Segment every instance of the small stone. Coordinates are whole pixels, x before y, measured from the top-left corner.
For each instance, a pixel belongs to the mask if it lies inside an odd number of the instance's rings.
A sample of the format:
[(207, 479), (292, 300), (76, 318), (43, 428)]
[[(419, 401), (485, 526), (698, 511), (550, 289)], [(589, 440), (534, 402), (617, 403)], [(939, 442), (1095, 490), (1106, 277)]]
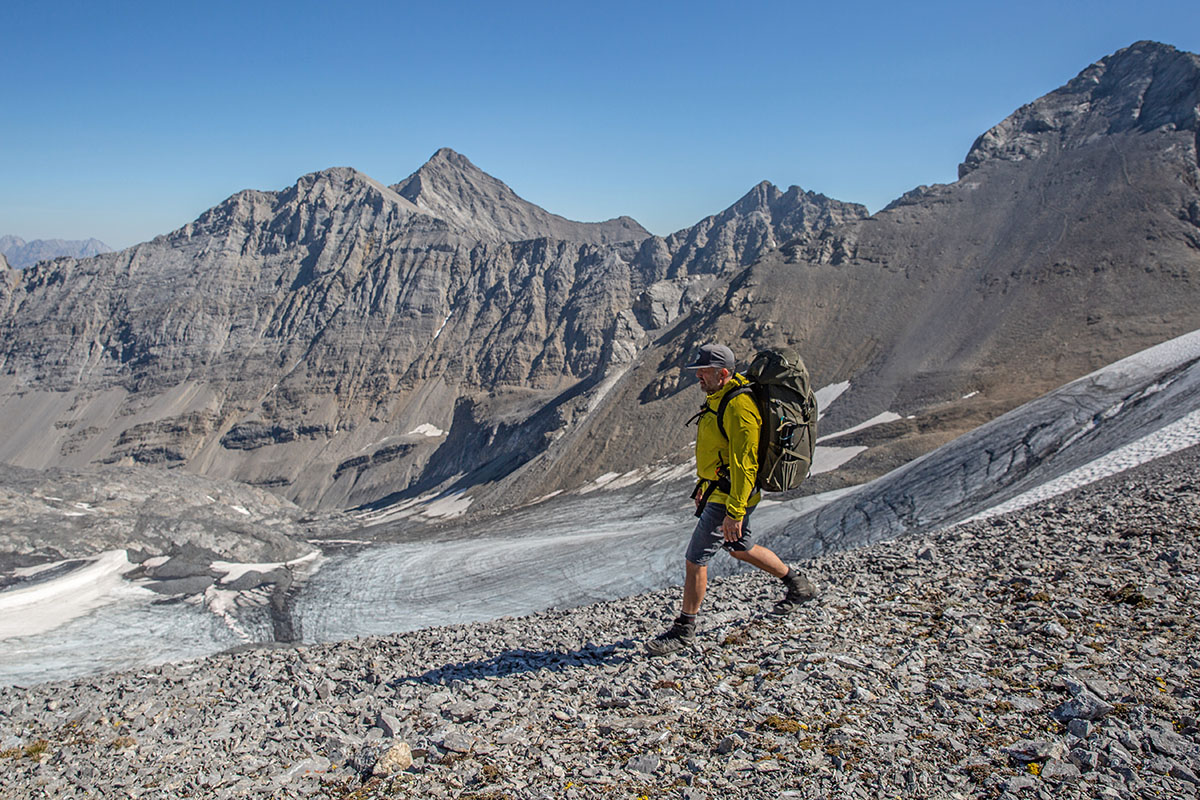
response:
[(474, 738), (462, 733), (458, 731), (451, 731), (445, 735), (441, 743), (442, 747), (447, 750), (460, 753), (466, 753), (470, 752), (474, 744)]
[(1055, 719), (1064, 722), (1074, 719), (1082, 719), (1092, 721), (1103, 718), (1114, 710), (1113, 706), (1098, 697), (1090, 691), (1085, 689), (1076, 696), (1067, 701), (1054, 710), (1051, 715)]
[(719, 743), (717, 747), (717, 752), (721, 754), (729, 754), (737, 747), (738, 743), (734, 737), (730, 736), (725, 736)]
[(1173, 763), (1167, 759), (1161, 756), (1154, 756), (1146, 762), (1145, 767), (1156, 774), (1163, 775), (1167, 775), (1170, 773)]
[(1052, 638), (1065, 639), (1070, 636), (1069, 632), (1060, 624), (1056, 622), (1049, 622), (1039, 627), (1038, 632), (1045, 636)]
[(1158, 731), (1150, 731), (1148, 736), (1152, 749), (1165, 756), (1176, 757), (1180, 756), (1188, 745), (1187, 741), (1177, 734)]
[(374, 775), (384, 777), (407, 770), (413, 763), (411, 748), (406, 742), (398, 742), (391, 747), (378, 761), (374, 766), (372, 771)]
[(385, 712), (380, 712), (377, 716), (374, 727), (379, 728), (385, 737), (390, 738), (396, 738), (400, 733), (400, 723), (396, 716)]
[(1032, 790), (1037, 788), (1037, 780), (1031, 776), (1027, 775), (1019, 775), (1003, 782), (1002, 787), (1005, 791), (1014, 792), (1025, 790)]
[(1189, 769), (1181, 764), (1175, 763), (1171, 768), (1169, 775), (1174, 778), (1188, 782), (1194, 785), (1200, 785), (1200, 779)]
[(460, 701), (450, 705), (446, 712), (449, 716), (458, 721), (466, 721), (471, 719), (476, 715), (477, 711), (475, 704), (469, 701)]
[(299, 778), (316, 775), (327, 772), (330, 768), (331, 762), (323, 756), (314, 756), (298, 762), (282, 774), (279, 778), (279, 783), (287, 783)]
[(1080, 718), (1070, 720), (1067, 727), (1070, 734), (1082, 739), (1086, 739), (1091, 735), (1092, 727), (1090, 721)]
[(1062, 761), (1055, 758), (1047, 761), (1043, 766), (1040, 773), (1042, 779), (1047, 781), (1056, 782), (1065, 782), (1078, 780), (1081, 776), (1079, 768), (1072, 763)]
[(1065, 751), (1064, 747), (1061, 743), (1036, 740), (1023, 739), (1004, 749), (1008, 753), (1018, 760), (1026, 762), (1039, 761), (1061, 758)]
[(879, 698), (869, 690), (862, 687), (856, 687), (851, 693), (851, 699), (860, 702), (865, 702), (867, 703), (876, 701)]
[(651, 775), (655, 773), (659, 766), (660, 760), (658, 756), (651, 754), (644, 754), (629, 759), (626, 763), (626, 769), (646, 775)]

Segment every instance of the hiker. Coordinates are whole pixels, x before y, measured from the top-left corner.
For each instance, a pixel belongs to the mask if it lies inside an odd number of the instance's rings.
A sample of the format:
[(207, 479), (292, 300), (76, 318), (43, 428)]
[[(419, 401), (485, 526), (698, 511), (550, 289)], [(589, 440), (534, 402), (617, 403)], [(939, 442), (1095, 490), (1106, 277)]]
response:
[(694, 642), (697, 616), (707, 588), (707, 563), (722, 546), (735, 558), (763, 570), (780, 579), (787, 593), (773, 608), (775, 615), (787, 614), (816, 595), (815, 588), (807, 578), (784, 563), (771, 549), (753, 543), (748, 520), (761, 495), (756, 485), (761, 415), (751, 394), (745, 392), (732, 397), (726, 407), (722, 426), (718, 425), (717, 412), (723, 395), (749, 383), (745, 377), (736, 373), (733, 351), (720, 343), (702, 345), (695, 361), (684, 368), (696, 371), (697, 379), (708, 397), (699, 415), (695, 447), (698, 481), (693, 496), (699, 518), (686, 551), (686, 571), (681, 612), (669, 629), (645, 645), (651, 655), (666, 655)]

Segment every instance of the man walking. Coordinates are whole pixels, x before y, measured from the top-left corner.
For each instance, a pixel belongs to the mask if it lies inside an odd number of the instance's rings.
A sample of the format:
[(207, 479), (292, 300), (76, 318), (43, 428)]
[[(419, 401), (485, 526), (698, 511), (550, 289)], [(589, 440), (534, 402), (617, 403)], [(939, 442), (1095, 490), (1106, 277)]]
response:
[(681, 613), (669, 629), (645, 645), (651, 655), (664, 655), (680, 649), (694, 641), (697, 616), (707, 588), (707, 562), (723, 546), (732, 556), (780, 578), (787, 592), (774, 607), (773, 614), (787, 614), (817, 594), (809, 579), (789, 567), (770, 549), (753, 543), (747, 520), (761, 497), (756, 485), (761, 416), (750, 393), (741, 393), (729, 398), (720, 425), (717, 416), (723, 396), (749, 383), (746, 378), (736, 373), (734, 356), (730, 348), (718, 343), (701, 346), (697, 359), (684, 369), (693, 370), (707, 397), (699, 417), (695, 447), (698, 481), (693, 497), (699, 517), (686, 552), (686, 570)]

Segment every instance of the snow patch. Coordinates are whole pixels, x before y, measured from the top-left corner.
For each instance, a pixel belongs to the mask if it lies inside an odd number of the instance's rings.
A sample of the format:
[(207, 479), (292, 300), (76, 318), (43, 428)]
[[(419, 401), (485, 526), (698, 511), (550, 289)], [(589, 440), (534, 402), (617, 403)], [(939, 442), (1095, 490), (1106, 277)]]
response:
[(848, 380), (844, 382), (828, 385), (819, 389), (815, 392), (818, 408), (818, 418), (822, 417), (825, 410), (839, 397), (852, 386)]
[(223, 621), (226, 626), (242, 641), (248, 643), (254, 639), (238, 621), (234, 613), (239, 592), (232, 590), (218, 588), (214, 585), (207, 588), (203, 596), (203, 602), (205, 607)]
[(815, 475), (836, 470), (855, 457), (865, 452), (868, 448), (863, 446), (854, 446), (850, 447), (815, 447), (813, 461), (809, 475)]
[(978, 395), (980, 393), (977, 391), (973, 391), (961, 397), (962, 400), (966, 400)]
[(620, 369), (613, 372), (605, 377), (596, 389), (594, 394), (588, 403), (588, 414), (594, 412), (599, 405), (617, 383), (629, 370), (632, 364), (628, 364)]
[(439, 437), (446, 435), (446, 432), (429, 423), (424, 423), (409, 431), (409, 435), (419, 435), (431, 438)]
[(250, 571), (257, 571), (261, 573), (266, 573), (279, 568), (294, 568), (314, 561), (319, 555), (319, 551), (314, 550), (301, 557), (285, 562), (261, 563), (247, 563), (220, 561), (213, 561), (210, 566), (214, 570), (225, 574), (217, 582), (222, 583), (229, 583), (235, 581)]
[(137, 567), (128, 561), (126, 550), (113, 550), (102, 553), (87, 564), (61, 577), (42, 584), (0, 593), (0, 639), (38, 634), (54, 629), (99, 607), (115, 601), (123, 594), (149, 592), (132, 586), (123, 580), (122, 575)]
[(233, 505), (229, 507), (234, 511), (247, 516), (250, 516), (251, 512), (243, 506), (237, 505)]
[(431, 343), (437, 340), (449, 321), (453, 314), (453, 309), (447, 315), (436, 332), (432, 338)]
[(868, 420), (844, 430), (818, 437), (817, 442), (838, 438), (874, 426), (902, 419), (901, 415), (889, 411), (883, 412)]
[(473, 498), (465, 496), (465, 489), (449, 493), (431, 493), (407, 500), (388, 507), (356, 514), (355, 517), (367, 524), (380, 524), (408, 518), (423, 518), (427, 521), (437, 519), (452, 519), (462, 516), (473, 502)]
[(587, 494), (606, 487), (620, 476), (620, 473), (610, 472), (598, 477), (586, 485), (579, 487), (576, 494)]

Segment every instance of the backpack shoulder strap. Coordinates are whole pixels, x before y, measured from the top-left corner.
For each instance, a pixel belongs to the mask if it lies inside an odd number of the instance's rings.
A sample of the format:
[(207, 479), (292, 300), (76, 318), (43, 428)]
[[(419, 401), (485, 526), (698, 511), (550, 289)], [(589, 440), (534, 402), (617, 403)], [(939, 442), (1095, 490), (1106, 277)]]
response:
[(725, 412), (729, 404), (734, 397), (743, 394), (750, 394), (754, 390), (748, 385), (742, 385), (727, 392), (721, 399), (716, 412), (718, 428), (722, 436), (728, 440), (728, 436), (723, 421)]

